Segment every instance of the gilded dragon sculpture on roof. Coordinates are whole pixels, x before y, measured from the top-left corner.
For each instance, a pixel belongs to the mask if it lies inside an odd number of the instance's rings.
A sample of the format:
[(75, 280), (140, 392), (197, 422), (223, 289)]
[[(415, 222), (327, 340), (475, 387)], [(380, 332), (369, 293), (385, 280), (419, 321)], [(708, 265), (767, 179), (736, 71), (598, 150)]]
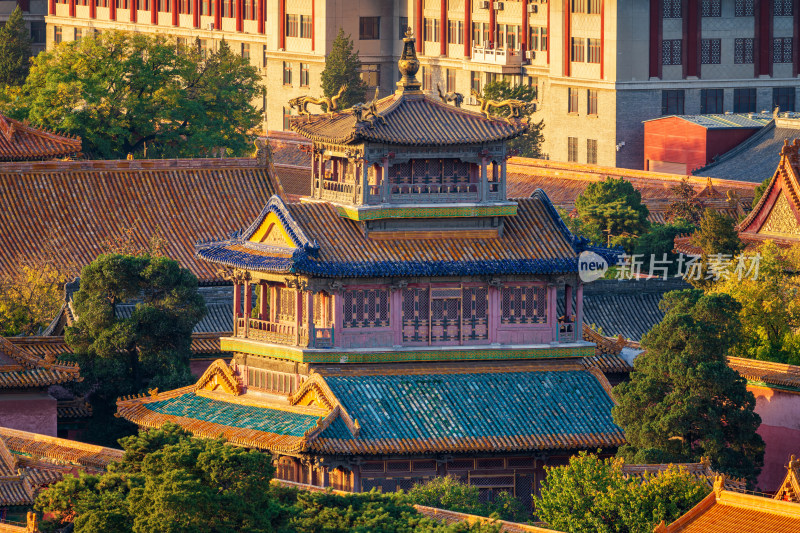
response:
[(320, 98), (316, 98), (306, 95), (299, 96), (288, 101), (290, 106), (290, 107), (298, 110), (298, 114), (303, 115), (311, 115), (306, 107), (310, 104), (321, 106), (325, 104), (327, 112), (332, 114), (333, 112), (338, 111), (338, 101), (343, 95), (348, 85), (342, 85), (336, 95), (332, 97), (324, 96)]

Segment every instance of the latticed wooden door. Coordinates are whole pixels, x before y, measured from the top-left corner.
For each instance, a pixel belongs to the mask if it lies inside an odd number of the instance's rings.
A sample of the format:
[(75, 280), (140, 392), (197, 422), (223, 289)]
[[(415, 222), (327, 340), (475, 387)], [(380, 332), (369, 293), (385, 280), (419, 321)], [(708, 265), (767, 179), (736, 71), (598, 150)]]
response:
[(466, 344), (472, 341), (488, 340), (489, 336), (488, 319), (488, 287), (470, 287), (462, 289), (463, 338)]
[(461, 338), (461, 302), (462, 296), (460, 288), (435, 288), (431, 290), (431, 343), (445, 343), (460, 342)]
[(403, 325), (403, 343), (429, 342), (429, 314), (430, 310), (429, 303), (429, 290), (420, 288), (405, 288), (403, 292), (402, 323)]

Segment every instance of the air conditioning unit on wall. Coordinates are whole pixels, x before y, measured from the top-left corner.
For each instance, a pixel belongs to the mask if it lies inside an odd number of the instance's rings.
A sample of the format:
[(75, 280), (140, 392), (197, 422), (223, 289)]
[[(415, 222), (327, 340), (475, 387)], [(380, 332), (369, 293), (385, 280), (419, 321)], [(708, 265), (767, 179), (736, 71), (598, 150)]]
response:
[(207, 29), (210, 30), (214, 30), (214, 22), (209, 22), (207, 26)]
[(504, 9), (503, 2), (501, 2), (498, 1), (493, 3), (493, 6), (495, 10), (500, 11)]
[(482, 1), (480, 4), (480, 8), (483, 9), (489, 9), (491, 4), (491, 2), (487, 0), (488, 1)]
[(528, 4), (527, 9), (528, 13), (535, 14), (539, 13), (538, 12), (538, 5), (534, 4)]
[(536, 52), (533, 50), (527, 50), (526, 52), (525, 50), (525, 55), (526, 59), (533, 60), (534, 60), (536, 56)]

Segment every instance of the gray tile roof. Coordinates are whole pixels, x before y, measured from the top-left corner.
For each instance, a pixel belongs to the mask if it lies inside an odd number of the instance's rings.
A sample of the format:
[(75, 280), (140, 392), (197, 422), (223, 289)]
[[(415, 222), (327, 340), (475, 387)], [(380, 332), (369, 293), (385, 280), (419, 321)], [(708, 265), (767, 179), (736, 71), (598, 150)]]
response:
[[(663, 319), (663, 314), (657, 306), (666, 292), (690, 288), (689, 284), (679, 279), (671, 279), (666, 281), (660, 280), (621, 281), (613, 280), (601, 280), (584, 285), (584, 323), (601, 329), (603, 335), (611, 337), (621, 335), (626, 339), (638, 342), (652, 327)], [(558, 314), (563, 315), (563, 291), (558, 300)]]
[(736, 147), (723, 155), (716, 161), (692, 173), (697, 176), (747, 181), (759, 183), (772, 176), (779, 163), (781, 150), (786, 139), (791, 142), (796, 138), (800, 138), (800, 120), (795, 127), (783, 127), (789, 125), (779, 119), (779, 126), (772, 122)]
[(648, 122), (672, 117), (682, 119), (708, 129), (724, 129), (747, 128), (761, 128), (770, 122), (773, 118), (771, 113), (766, 114), (718, 114), (696, 115), (674, 115), (670, 117), (660, 117), (644, 122)]

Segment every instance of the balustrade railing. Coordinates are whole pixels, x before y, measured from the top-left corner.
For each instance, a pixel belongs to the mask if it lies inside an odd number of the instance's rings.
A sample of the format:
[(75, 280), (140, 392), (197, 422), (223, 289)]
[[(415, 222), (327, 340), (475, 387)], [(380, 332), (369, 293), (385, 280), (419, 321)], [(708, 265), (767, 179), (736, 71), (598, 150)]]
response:
[(439, 202), (466, 201), (476, 201), (480, 199), (479, 184), (471, 184), (445, 185), (428, 184), (394, 185), (390, 186), (389, 191), (389, 201), (398, 203), (412, 201)]
[(260, 341), (281, 344), (295, 345), (297, 340), (297, 332), (294, 324), (289, 324), (272, 322), (256, 319), (249, 319), (249, 329), (247, 333), (247, 338)]
[(476, 46), (472, 48), (472, 61), (507, 66), (514, 66), (522, 64), (522, 56), (519, 50), (509, 50), (505, 48), (492, 48)]

